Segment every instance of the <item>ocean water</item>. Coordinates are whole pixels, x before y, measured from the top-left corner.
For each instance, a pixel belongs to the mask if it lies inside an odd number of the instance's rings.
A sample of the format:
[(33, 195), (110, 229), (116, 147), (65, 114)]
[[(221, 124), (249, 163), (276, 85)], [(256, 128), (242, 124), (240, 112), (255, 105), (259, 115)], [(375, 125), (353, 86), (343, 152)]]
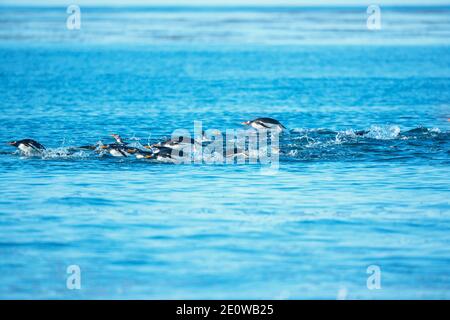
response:
[[(66, 30), (66, 8), (0, 7), (0, 187), (0, 298), (41, 299), (166, 299), (226, 298), (251, 299), (401, 299), (450, 299), (450, 175), (450, 8), (382, 8), (382, 31), (367, 31), (365, 8), (81, 8), (81, 30)], [(203, 129), (240, 129), (240, 122), (265, 115), (280, 120), (288, 129), (280, 141), (280, 169), (271, 171), (261, 164), (163, 164), (143, 160), (116, 158), (85, 152), (68, 153), (68, 147), (110, 141), (113, 131), (136, 143), (146, 144), (169, 136), (175, 128), (193, 130), (193, 121), (202, 121)], [(6, 141), (33, 137), (49, 149), (41, 156), (30, 157), (19, 154)], [(66, 284), (70, 264), (81, 268), (81, 290), (69, 290)], [(367, 267), (375, 265), (381, 269), (381, 289), (367, 289)]]

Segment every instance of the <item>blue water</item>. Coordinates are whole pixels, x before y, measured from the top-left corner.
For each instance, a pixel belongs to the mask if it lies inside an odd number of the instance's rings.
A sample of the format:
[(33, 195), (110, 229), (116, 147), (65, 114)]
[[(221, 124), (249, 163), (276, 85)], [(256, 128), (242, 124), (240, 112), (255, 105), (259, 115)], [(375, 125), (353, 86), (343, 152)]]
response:
[[(128, 298), (222, 298), (289, 299), (304, 298), (391, 299), (408, 298), (419, 299), (450, 298), (450, 188), (450, 52), (448, 8), (391, 9), (384, 11), (384, 29), (376, 33), (365, 30), (365, 8), (253, 9), (118, 9), (82, 8), (82, 28), (78, 31), (65, 30), (66, 8), (4, 8), (0, 8), (0, 185), (0, 299), (13, 298)], [(202, 121), (204, 128), (241, 129), (240, 122), (266, 115), (280, 120), (290, 130), (281, 139), (280, 167), (277, 172), (263, 170), (263, 165), (171, 165), (133, 159), (119, 159), (85, 152), (67, 153), (68, 146), (111, 141), (109, 135), (115, 131), (130, 140), (146, 144), (168, 136), (177, 128), (193, 129), (193, 121)], [(2, 142), (33, 137), (49, 149), (42, 157), (25, 157)], [(66, 289), (67, 266), (76, 264), (81, 267), (81, 290)], [(366, 268), (372, 264), (381, 268), (381, 289), (368, 290)]]

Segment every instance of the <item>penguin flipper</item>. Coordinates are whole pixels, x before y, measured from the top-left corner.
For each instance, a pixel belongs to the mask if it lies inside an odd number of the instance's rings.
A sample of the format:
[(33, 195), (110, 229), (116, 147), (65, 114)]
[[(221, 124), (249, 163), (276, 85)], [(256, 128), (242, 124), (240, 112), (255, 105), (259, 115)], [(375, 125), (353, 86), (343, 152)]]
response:
[(266, 125), (262, 122), (260, 121), (255, 122), (262, 126), (269, 129), (270, 127)]

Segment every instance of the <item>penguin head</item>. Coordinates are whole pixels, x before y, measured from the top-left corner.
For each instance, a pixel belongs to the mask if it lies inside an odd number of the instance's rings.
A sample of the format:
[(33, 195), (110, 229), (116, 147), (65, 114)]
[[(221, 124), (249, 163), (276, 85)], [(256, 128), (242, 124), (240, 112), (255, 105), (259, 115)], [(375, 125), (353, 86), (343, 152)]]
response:
[(145, 155), (144, 158), (147, 159), (156, 159), (156, 154), (152, 153), (152, 154)]
[(112, 137), (119, 143), (123, 143), (123, 141), (121, 137), (119, 136), (121, 135), (115, 134), (111, 134)]
[(145, 145), (144, 148), (151, 150), (154, 150), (156, 148), (161, 147), (161, 143), (159, 143), (161, 142), (149, 145)]

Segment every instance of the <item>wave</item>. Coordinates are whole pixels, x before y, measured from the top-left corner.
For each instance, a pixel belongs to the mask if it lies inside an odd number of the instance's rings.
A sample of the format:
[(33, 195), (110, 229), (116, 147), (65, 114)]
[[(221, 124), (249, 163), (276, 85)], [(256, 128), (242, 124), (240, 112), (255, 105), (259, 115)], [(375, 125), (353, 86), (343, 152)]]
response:
[(442, 132), (437, 128), (431, 128), (419, 127), (402, 132), (398, 125), (387, 125), (385, 126), (373, 126), (365, 130), (358, 130), (350, 129), (339, 131), (320, 128), (316, 129), (291, 129), (289, 136), (283, 139), (281, 144), (286, 160), (368, 160), (387, 160), (424, 157), (429, 158), (434, 156), (441, 160), (443, 156), (448, 158), (448, 152), (450, 141), (450, 132)]

